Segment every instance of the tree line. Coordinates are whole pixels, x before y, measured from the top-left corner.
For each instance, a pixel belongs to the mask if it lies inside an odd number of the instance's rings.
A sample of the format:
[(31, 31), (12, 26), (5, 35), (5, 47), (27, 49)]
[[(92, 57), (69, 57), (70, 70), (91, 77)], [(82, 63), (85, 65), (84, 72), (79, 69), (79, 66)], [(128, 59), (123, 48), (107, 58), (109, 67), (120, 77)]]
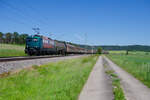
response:
[[(114, 45), (100, 45), (96, 46), (92, 46), (92, 48), (96, 50), (101, 47), (103, 49), (101, 50), (107, 51), (112, 50), (117, 51), (121, 50), (132, 51), (141, 51), (150, 52), (150, 45), (128, 45), (124, 46)], [(79, 45), (79, 44), (77, 45), (84, 48), (85, 46), (87, 49), (91, 49), (91, 46), (87, 45), (86, 46), (84, 45)]]
[(122, 46), (118, 46), (112, 45), (114, 46), (110, 45), (112, 46), (100, 46), (104, 49), (102, 50), (121, 50), (134, 51), (141, 51), (150, 52), (150, 46), (148, 45), (132, 45)]
[(25, 40), (28, 35), (29, 34), (20, 34), (17, 32), (9, 33), (11, 32), (5, 33), (0, 32), (0, 43), (13, 44), (25, 44)]

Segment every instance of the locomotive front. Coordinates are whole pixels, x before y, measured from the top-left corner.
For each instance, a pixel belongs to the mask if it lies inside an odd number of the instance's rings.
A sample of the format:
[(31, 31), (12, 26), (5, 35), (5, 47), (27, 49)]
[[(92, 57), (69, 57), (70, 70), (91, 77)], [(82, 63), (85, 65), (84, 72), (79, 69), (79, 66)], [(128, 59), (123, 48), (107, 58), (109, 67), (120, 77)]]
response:
[(38, 55), (40, 50), (42, 46), (42, 42), (41, 44), (42, 38), (39, 36), (30, 36), (26, 38), (26, 42), (25, 53), (29, 55)]

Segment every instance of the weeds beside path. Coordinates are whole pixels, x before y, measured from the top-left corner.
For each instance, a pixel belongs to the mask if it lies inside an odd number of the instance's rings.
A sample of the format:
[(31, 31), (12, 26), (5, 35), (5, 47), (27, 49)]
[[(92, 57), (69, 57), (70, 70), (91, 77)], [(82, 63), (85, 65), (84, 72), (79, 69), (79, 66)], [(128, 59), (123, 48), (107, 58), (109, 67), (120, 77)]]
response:
[(114, 100), (126, 100), (124, 94), (123, 90), (120, 83), (120, 79), (113, 69), (109, 66), (108, 67), (107, 63), (104, 63), (105, 71), (106, 74), (109, 75), (112, 81), (113, 92), (114, 96)]

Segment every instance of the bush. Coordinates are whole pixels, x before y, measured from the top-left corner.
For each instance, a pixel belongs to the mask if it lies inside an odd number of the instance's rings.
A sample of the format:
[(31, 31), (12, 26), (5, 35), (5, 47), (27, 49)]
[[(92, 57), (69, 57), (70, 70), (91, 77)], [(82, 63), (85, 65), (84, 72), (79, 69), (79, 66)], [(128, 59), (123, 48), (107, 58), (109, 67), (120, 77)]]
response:
[(100, 46), (97, 51), (98, 54), (101, 54), (102, 52), (102, 48)]

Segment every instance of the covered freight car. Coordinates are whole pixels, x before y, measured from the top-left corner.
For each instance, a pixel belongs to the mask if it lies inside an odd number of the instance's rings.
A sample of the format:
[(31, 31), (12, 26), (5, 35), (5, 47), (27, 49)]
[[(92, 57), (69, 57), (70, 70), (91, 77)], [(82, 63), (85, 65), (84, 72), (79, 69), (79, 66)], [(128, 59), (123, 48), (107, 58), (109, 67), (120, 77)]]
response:
[(77, 52), (76, 46), (66, 43), (67, 50), (66, 48), (67, 55), (68, 54), (76, 54)]
[(67, 54), (83, 54), (87, 53), (87, 50), (83, 48), (73, 45), (67, 43), (66, 45), (67, 49), (66, 53), (67, 51)]
[(65, 42), (60, 42), (56, 40), (55, 41), (55, 45), (57, 53), (58, 54), (60, 54), (65, 55), (67, 52), (67, 47)]
[(42, 48), (41, 53), (48, 54), (56, 54), (57, 53), (55, 45), (55, 41), (50, 38), (46, 37), (43, 37), (42, 35), (42, 41), (43, 39), (42, 44), (43, 44)]

